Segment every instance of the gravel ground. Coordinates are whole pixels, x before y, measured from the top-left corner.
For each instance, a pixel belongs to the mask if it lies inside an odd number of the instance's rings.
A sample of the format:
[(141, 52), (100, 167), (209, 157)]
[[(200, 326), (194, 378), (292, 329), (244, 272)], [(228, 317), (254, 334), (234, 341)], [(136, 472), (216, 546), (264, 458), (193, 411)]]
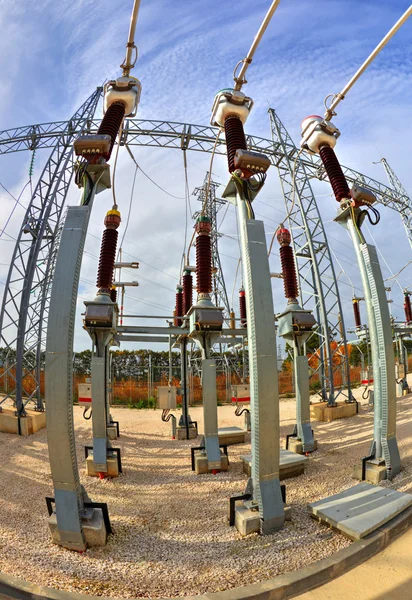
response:
[[(44, 430), (28, 438), (0, 433), (0, 446), (2, 459), (0, 501), (0, 567), (2, 571), (39, 584), (66, 590), (122, 598), (148, 597), (153, 598), (213, 592), (261, 581), (289, 571), (298, 569), (323, 558), (350, 544), (349, 540), (312, 520), (306, 510), (306, 504), (354, 485), (351, 475), (352, 466), (367, 454), (372, 430), (372, 412), (365, 405), (358, 416), (329, 423), (313, 423), (320, 449), (311, 456), (304, 475), (286, 481), (288, 503), (292, 506), (293, 516), (281, 532), (265, 537), (253, 535), (243, 539), (227, 523), (228, 497), (245, 489), (246, 477), (242, 472), (240, 456), (250, 450), (250, 443), (229, 447), (230, 469), (226, 474), (196, 476), (190, 469), (190, 445), (197, 445), (198, 441), (178, 442), (170, 439), (170, 425), (161, 422), (159, 410), (132, 410), (117, 408), (112, 411), (114, 418), (120, 421), (121, 436), (115, 444), (121, 448), (124, 472), (118, 479), (102, 481), (85, 476), (83, 446), (91, 442), (91, 423), (83, 420), (81, 408), (75, 407), (76, 441), (82, 481), (93, 501), (107, 501), (114, 532), (106, 547), (89, 549), (84, 555), (71, 552), (52, 544), (47, 523), (45, 496), (53, 494), (48, 462), (46, 435)], [(388, 486), (404, 491), (412, 492), (412, 396), (398, 400), (398, 439), (405, 470)], [(281, 427), (282, 443), (292, 427), (295, 411), (294, 400), (281, 401)], [(219, 407), (219, 426), (241, 425), (243, 419), (235, 417), (233, 407)], [(202, 431), (202, 410), (193, 407), (190, 412)]]

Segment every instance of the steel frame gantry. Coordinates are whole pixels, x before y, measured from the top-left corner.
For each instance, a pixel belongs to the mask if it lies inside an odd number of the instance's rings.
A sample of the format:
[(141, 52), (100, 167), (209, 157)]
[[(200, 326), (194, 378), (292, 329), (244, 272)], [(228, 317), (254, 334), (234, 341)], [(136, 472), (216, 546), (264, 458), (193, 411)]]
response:
[[(69, 121), (64, 121), (20, 127), (0, 132), (0, 154), (51, 147), (54, 149), (37, 186), (23, 223), (33, 227), (32, 237), (29, 243), (23, 240), (23, 227), (18, 237), (7, 281), (0, 318), (0, 345), (5, 345), (12, 358), (15, 346), (19, 348), (18, 358), (8, 363), (6, 371), (10, 372), (16, 366), (15, 389), (9, 391), (7, 397), (16, 394), (20, 413), (24, 415), (24, 406), (31, 400), (35, 400), (37, 407), (42, 408), (39, 385), (40, 358), (45, 332), (44, 318), (47, 312), (47, 293), (54, 273), (44, 265), (52, 265), (51, 257), (58, 248), (57, 234), (62, 220), (62, 209), (73, 170), (72, 143), (80, 133), (86, 131), (93, 133), (97, 131), (100, 121), (93, 118), (101, 92), (99, 87)], [(216, 140), (217, 128), (183, 123), (127, 119), (120, 144), (170, 148), (205, 152), (226, 153), (225, 139)], [(349, 183), (361, 182), (375, 194), (378, 202), (401, 213), (412, 246), (412, 212), (410, 203), (402, 193), (347, 167), (342, 168)], [(283, 142), (248, 135), (246, 139), (250, 150), (265, 153), (275, 166), (285, 161), (286, 156), (296, 156), (297, 150), (288, 135)], [(306, 177), (325, 181), (326, 173), (318, 158), (303, 152), (299, 160), (299, 169), (306, 170)], [(25, 363), (29, 366), (29, 378), (34, 381), (35, 392), (25, 393), (23, 384)], [(307, 219), (308, 227), (312, 237), (317, 233), (316, 229), (322, 223), (317, 219)], [(334, 285), (327, 291), (332, 306), (338, 300), (338, 290)], [(314, 295), (313, 282), (308, 289), (308, 293)], [(35, 314), (34, 306), (40, 307), (40, 315)], [(33, 300), (34, 289), (41, 295)], [(306, 295), (307, 291), (302, 283), (302, 294)], [(319, 253), (313, 252), (317, 262)], [(30, 350), (25, 344), (30, 339)]]
[[(2, 377), (13, 381), (14, 385), (0, 401), (0, 406), (9, 397), (15, 397), (16, 413), (20, 416), (25, 416), (25, 407), (30, 400), (35, 400), (36, 410), (43, 410), (43, 404), (40, 392), (40, 373), (41, 355), (44, 348), (46, 324), (53, 270), (61, 229), (63, 209), (74, 169), (73, 152), (73, 142), (79, 133), (87, 129), (95, 112), (103, 89), (99, 86), (67, 122), (61, 123), (59, 128), (53, 128), (54, 132), (53, 137), (49, 139), (53, 149), (36, 186), (23, 220), (23, 224), (18, 234), (6, 282), (0, 317), (0, 345), (6, 349), (7, 366), (3, 371)], [(36, 150), (43, 146), (37, 134), (38, 126), (32, 126), (26, 129), (25, 149)], [(11, 151), (18, 149), (11, 139)]]

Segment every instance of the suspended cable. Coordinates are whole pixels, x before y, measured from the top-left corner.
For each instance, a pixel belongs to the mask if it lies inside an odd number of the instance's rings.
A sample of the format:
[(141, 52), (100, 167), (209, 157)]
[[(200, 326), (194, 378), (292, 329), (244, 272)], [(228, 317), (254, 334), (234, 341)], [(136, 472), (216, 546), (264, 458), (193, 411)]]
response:
[(126, 144), (126, 148), (134, 163), (139, 169), (144, 176), (159, 189), (166, 194), (173, 198), (181, 200), (183, 200), (186, 198), (173, 195), (158, 184), (146, 173), (145, 173), (141, 167), (137, 162), (128, 144)]
[(3, 233), (6, 233), (6, 235), (10, 235), (5, 232), (5, 231), (17, 207), (17, 205), (19, 205), (26, 210), (27, 210), (25, 206), (20, 203), (20, 199), (26, 188), (30, 183), (30, 179), (25, 185), (19, 195), (16, 199), (9, 191), (1, 182), (0, 185), (11, 197), (11, 198), (15, 200), (15, 204), (3, 228), (0, 233), (0, 237), (2, 237)]
[(412, 260), (410, 261), (396, 273), (392, 276), (385, 279), (384, 281), (388, 281), (395, 278), (407, 267), (412, 263)]
[[(367, 224), (366, 223), (366, 227), (369, 234), (377, 250), (384, 262), (391, 274), (392, 275), (393, 275), (393, 271), (387, 262), (384, 256), (380, 250)], [(403, 289), (398, 280), (396, 278), (395, 281), (399, 287), (402, 294), (403, 294)]]
[(185, 225), (184, 240), (183, 249), (180, 267), (180, 278), (182, 277), (183, 269), (185, 261), (185, 257), (187, 241), (188, 226), (189, 218), (189, 209), (191, 215), (192, 213), (190, 203), (190, 194), (188, 180), (188, 174), (186, 156), (186, 150), (183, 150), (184, 175), (185, 185)]
[(131, 191), (129, 206), (126, 222), (125, 228), (122, 237), (119, 247), (118, 253), (117, 256), (119, 259), (119, 253), (122, 248), (128, 228), (131, 214), (131, 212), (133, 201), (135, 185), (138, 168), (136, 164)]
[[(336, 255), (331, 246), (329, 246), (329, 248), (337, 263), (341, 270), (341, 274), (342, 272), (347, 278), (350, 283), (352, 290), (353, 296), (355, 296), (355, 290), (354, 285), (351, 279), (342, 266)], [(338, 274), (337, 280), (339, 279), (339, 275)]]

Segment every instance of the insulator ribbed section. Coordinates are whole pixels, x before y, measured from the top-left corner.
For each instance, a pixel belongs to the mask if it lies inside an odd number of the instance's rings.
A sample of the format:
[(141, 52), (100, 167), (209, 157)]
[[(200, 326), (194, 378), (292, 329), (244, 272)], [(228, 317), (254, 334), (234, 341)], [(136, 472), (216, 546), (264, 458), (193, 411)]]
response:
[(102, 120), (98, 131), (98, 135), (109, 135), (112, 140), (109, 153), (103, 156), (106, 160), (110, 160), (111, 153), (123, 119), (125, 115), (125, 110), (126, 106), (124, 102), (116, 101), (109, 106)]
[(212, 262), (211, 243), (211, 239), (209, 235), (198, 235), (196, 241), (196, 273), (197, 281), (196, 285), (198, 294), (202, 293), (209, 294), (212, 292)]
[(298, 295), (298, 288), (296, 271), (294, 258), (293, 251), (291, 246), (281, 246), (279, 251), (280, 255), (282, 270), (284, 286), (285, 297), (288, 299), (296, 299)]
[(356, 327), (359, 328), (361, 327), (361, 320), (359, 302), (356, 300), (354, 300), (353, 303), (353, 308), (355, 324)]
[(110, 298), (114, 304), (115, 303), (117, 302), (117, 290), (116, 288), (112, 288), (110, 291)]
[(329, 179), (335, 196), (336, 200), (340, 201), (344, 198), (350, 198), (349, 187), (338, 160), (334, 151), (331, 147), (325, 146), (320, 148), (319, 153)]
[(242, 122), (238, 116), (232, 115), (226, 118), (224, 124), (225, 133), (227, 150), (228, 166), (230, 174), (235, 170), (234, 162), (235, 154), (238, 149), (246, 150), (247, 148), (245, 135)]
[(409, 295), (405, 295), (404, 300), (405, 300), (404, 304), (404, 308), (405, 312), (406, 322), (412, 322), (412, 311), (410, 297)]
[(240, 324), (242, 328), (246, 328), (247, 326), (247, 317), (246, 302), (246, 298), (245, 293), (242, 289), (239, 293), (239, 304)]
[[(176, 316), (179, 317), (183, 315), (183, 294), (181, 289), (179, 289), (176, 293), (176, 297), (175, 312)], [(182, 319), (175, 319), (175, 325), (179, 327), (182, 325)]]
[(184, 274), (182, 279), (183, 287), (183, 315), (186, 315), (193, 304), (193, 279), (191, 273)]
[(110, 291), (112, 286), (117, 243), (118, 236), (118, 232), (116, 229), (106, 228), (103, 233), (101, 246), (97, 280), (97, 287), (101, 290), (105, 290)]

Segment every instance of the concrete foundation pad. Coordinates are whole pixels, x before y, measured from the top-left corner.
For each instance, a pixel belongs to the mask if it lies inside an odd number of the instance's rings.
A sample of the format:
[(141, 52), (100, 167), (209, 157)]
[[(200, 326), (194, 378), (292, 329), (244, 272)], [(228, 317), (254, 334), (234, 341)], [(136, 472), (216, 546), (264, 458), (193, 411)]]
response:
[[(304, 473), (305, 464), (308, 460), (307, 456), (299, 455), (289, 450), (280, 449), (280, 464), (279, 479), (282, 480), (298, 476)], [(243, 463), (243, 472), (249, 477), (251, 477), (251, 455), (245, 455), (240, 457)]]
[(106, 428), (108, 440), (116, 440), (118, 436), (117, 435), (117, 427), (114, 425), (108, 425)]
[(19, 434), (19, 423), (20, 425), (20, 435), (27, 436), (32, 434), (46, 427), (46, 413), (26, 409), (27, 416), (23, 417), (16, 417), (13, 409), (4, 408), (0, 414), (0, 432), (16, 434)]
[[(107, 457), (107, 473), (106, 471), (103, 476), (113, 478), (119, 476), (118, 462), (116, 457)], [(88, 476), (96, 477), (100, 477), (100, 472), (96, 470), (93, 460), (93, 455), (90, 453), (86, 460), (86, 471)]]
[[(186, 427), (182, 427), (178, 426), (176, 428), (176, 439), (179, 440), (186, 440), (187, 438), (187, 432)], [(189, 427), (189, 439), (195, 439), (198, 435), (197, 426), (193, 425)]]
[(328, 407), (327, 402), (321, 402), (310, 405), (310, 416), (311, 420), (314, 420), (328, 422), (338, 419), (351, 417), (357, 414), (357, 406), (356, 402), (351, 403), (339, 402), (334, 407)]
[[(241, 503), (235, 510), (235, 526), (241, 536), (246, 536), (255, 533), (260, 533), (260, 519), (258, 511), (248, 508)], [(291, 507), (285, 506), (285, 520), (290, 521), (292, 518), (292, 512)]]
[(247, 432), (245, 430), (235, 426), (233, 427), (229, 427), (219, 428), (218, 431), (219, 445), (231, 445), (245, 443), (246, 435)]
[[(93, 515), (91, 519), (82, 519), (82, 526), (87, 547), (98, 546), (105, 546), (107, 539), (107, 534), (102, 511), (99, 507), (93, 510)], [(56, 514), (54, 513), (50, 516), (48, 521), (53, 542), (56, 544), (61, 545), (60, 534), (57, 524)]]
[(220, 467), (217, 468), (213, 467), (213, 469), (208, 462), (206, 454), (200, 451), (196, 452), (194, 456), (195, 462), (195, 470), (196, 474), (202, 474), (211, 473), (214, 471), (218, 472), (221, 471), (228, 471), (228, 457), (223, 453), (221, 453)]
[(372, 485), (368, 483), (361, 483), (340, 493), (308, 505), (312, 516), (340, 531), (353, 540), (358, 540), (368, 535), (398, 515), (412, 505), (412, 495), (381, 487)]
[[(291, 437), (288, 442), (288, 450), (297, 454), (303, 455), (304, 454), (302, 441), (297, 438)], [(318, 440), (314, 440), (314, 444), (313, 449), (309, 451), (311, 452), (316, 451), (318, 446), (317, 441)]]
[[(385, 465), (381, 465), (376, 462), (371, 461), (367, 461), (366, 463), (365, 480), (370, 483), (376, 485), (387, 478), (387, 473)], [(353, 473), (353, 478), (362, 481), (362, 464), (358, 464), (354, 466)]]

